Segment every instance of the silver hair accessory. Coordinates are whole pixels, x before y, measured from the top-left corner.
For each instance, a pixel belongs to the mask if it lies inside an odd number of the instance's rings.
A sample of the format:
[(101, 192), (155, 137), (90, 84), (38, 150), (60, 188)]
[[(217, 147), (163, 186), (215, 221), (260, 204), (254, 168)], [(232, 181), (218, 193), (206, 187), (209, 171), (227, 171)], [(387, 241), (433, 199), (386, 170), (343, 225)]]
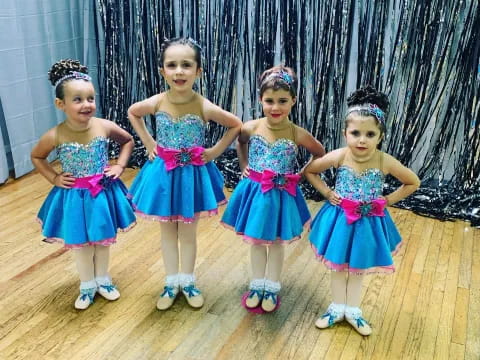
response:
[(201, 46), (197, 41), (190, 37), (189, 37), (185, 39), (187, 40), (187, 41), (195, 45), (200, 51), (201, 53), (203, 50)]
[(268, 81), (274, 78), (278, 78), (282, 80), (287, 83), (288, 86), (291, 86), (293, 82), (293, 79), (291, 75), (286, 72), (282, 70), (278, 71), (280, 72), (274, 72), (267, 76), (264, 81)]
[(383, 124), (385, 124), (385, 112), (382, 110), (375, 104), (367, 103), (369, 104), (357, 105), (356, 105), (347, 109), (346, 117), (347, 116), (352, 112), (359, 111), (364, 111), (374, 116)]
[(92, 77), (87, 74), (81, 72), (73, 71), (72, 72), (64, 76), (55, 82), (55, 88), (61, 83), (65, 80), (70, 79), (82, 79), (88, 81), (92, 81)]

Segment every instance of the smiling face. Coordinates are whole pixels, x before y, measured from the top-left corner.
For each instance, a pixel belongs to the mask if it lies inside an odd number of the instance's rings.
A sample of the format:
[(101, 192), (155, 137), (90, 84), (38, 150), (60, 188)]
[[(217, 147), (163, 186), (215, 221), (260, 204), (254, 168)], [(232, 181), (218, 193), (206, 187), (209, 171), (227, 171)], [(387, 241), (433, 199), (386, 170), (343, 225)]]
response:
[(267, 117), (267, 121), (272, 124), (279, 124), (286, 119), (289, 115), (294, 104), (295, 104), (296, 98), (292, 97), (289, 91), (282, 89), (276, 90), (268, 89), (263, 92), (261, 99), (261, 102), (263, 110), (264, 115)]
[(196, 61), (196, 54), (194, 49), (187, 45), (179, 44), (169, 46), (165, 51), (164, 56), (164, 61), (160, 70), (161, 74), (169, 85), (171, 90), (182, 92), (191, 90), (196, 78), (200, 75), (201, 71)]
[(348, 115), (347, 124), (344, 134), (347, 145), (354, 156), (359, 159), (368, 159), (375, 153), (377, 146), (383, 138), (383, 135), (379, 127), (376, 119), (372, 116), (364, 116), (353, 113)]
[(56, 107), (65, 112), (68, 121), (75, 125), (80, 126), (88, 125), (89, 121), (94, 115), (96, 110), (95, 97), (95, 92), (92, 82), (79, 79), (73, 79), (64, 83), (64, 99), (55, 98)]

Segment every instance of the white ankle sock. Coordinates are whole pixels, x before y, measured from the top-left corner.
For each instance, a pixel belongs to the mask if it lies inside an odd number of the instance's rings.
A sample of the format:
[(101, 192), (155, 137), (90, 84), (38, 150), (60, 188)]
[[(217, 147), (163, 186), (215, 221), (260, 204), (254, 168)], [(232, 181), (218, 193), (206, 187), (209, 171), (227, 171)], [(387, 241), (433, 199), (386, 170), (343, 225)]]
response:
[(251, 290), (263, 291), (265, 287), (265, 279), (261, 278), (263, 279), (254, 279), (250, 281), (249, 288)]
[(265, 279), (265, 290), (276, 294), (277, 293), (280, 291), (281, 287), (281, 286), (280, 282), (275, 282), (268, 279)]
[(195, 276), (192, 272), (192, 274), (179, 273), (178, 276), (178, 282), (181, 287), (184, 287), (195, 284), (195, 280), (196, 280)]
[(95, 289), (97, 288), (97, 284), (95, 280), (89, 280), (91, 281), (81, 282), (80, 283), (80, 290)]
[(179, 285), (179, 275), (181, 274), (174, 274), (172, 275), (167, 275), (165, 279), (165, 284), (170, 287), (177, 288)]
[(112, 285), (112, 281), (109, 275), (105, 275), (107, 276), (100, 277), (96, 277), (95, 279), (96, 283), (98, 286), (105, 285)]

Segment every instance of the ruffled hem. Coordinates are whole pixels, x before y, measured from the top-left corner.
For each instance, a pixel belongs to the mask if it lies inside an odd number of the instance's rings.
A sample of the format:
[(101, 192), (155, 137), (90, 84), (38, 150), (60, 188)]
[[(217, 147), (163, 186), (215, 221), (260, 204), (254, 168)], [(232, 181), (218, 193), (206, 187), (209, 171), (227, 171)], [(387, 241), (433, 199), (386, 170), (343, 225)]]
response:
[[(140, 217), (144, 219), (152, 221), (165, 222), (175, 222), (192, 223), (201, 218), (214, 216), (218, 214), (218, 208), (196, 212), (193, 217), (185, 217), (182, 215), (175, 215), (163, 216), (146, 214), (142, 212), (136, 208), (135, 203), (134, 205), (135, 213)], [(217, 206), (221, 206), (226, 205), (227, 201), (226, 199), (217, 203)]]
[(60, 238), (48, 237), (43, 240), (43, 241), (51, 244), (56, 243), (60, 243), (64, 244), (64, 247), (68, 249), (77, 249), (82, 248), (88, 246), (98, 245), (103, 246), (109, 246), (116, 243), (116, 237), (111, 238), (99, 241), (89, 242), (84, 243), (80, 244), (65, 244), (64, 240)]
[[(80, 244), (66, 244), (64, 238), (52, 237), (47, 237), (42, 240), (43, 241), (50, 244), (59, 243), (63, 244), (65, 248), (72, 249), (82, 248), (86, 246), (98, 245), (105, 246), (109, 246), (116, 243), (116, 237), (117, 236), (97, 241), (88, 241), (84, 243)], [(134, 222), (125, 228), (118, 228), (117, 231), (123, 232), (127, 232), (133, 228), (137, 224)], [(42, 220), (36, 217), (36, 221), (42, 226), (44, 226)]]
[[(322, 255), (318, 254), (318, 250), (312, 243), (311, 246), (315, 254), (317, 260), (321, 262), (329, 269), (333, 271), (340, 272), (346, 272), (357, 275), (371, 274), (375, 274), (379, 273), (384, 274), (389, 274), (394, 273), (395, 269), (394, 265), (382, 266), (373, 266), (368, 268), (362, 269), (358, 268), (350, 267), (349, 263), (339, 264), (333, 262), (327, 259)], [(399, 242), (395, 249), (391, 252), (392, 256), (396, 255), (400, 249), (404, 242)]]
[(308, 219), (306, 223), (303, 225), (303, 229), (302, 233), (290, 239), (282, 239), (278, 237), (274, 240), (267, 240), (256, 238), (246, 235), (242, 232), (236, 231), (234, 227), (220, 220), (220, 222), (224, 227), (233, 231), (238, 235), (242, 237), (243, 241), (251, 245), (264, 245), (266, 246), (279, 243), (283, 245), (290, 244), (300, 239), (301, 239), (302, 235), (304, 231), (310, 228), (311, 219)]

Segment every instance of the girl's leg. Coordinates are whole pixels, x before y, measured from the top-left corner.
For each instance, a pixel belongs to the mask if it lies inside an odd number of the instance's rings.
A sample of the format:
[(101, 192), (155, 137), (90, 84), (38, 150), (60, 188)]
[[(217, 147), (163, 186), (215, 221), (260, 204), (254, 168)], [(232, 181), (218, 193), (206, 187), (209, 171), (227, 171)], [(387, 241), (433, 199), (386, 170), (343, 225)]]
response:
[(162, 252), (165, 269), (167, 275), (174, 275), (178, 274), (179, 270), (179, 260), (178, 237), (178, 228), (176, 222), (165, 222), (161, 224), (161, 242)]
[(252, 273), (253, 278), (250, 283), (249, 288), (249, 293), (246, 299), (245, 303), (246, 307), (250, 308), (254, 308), (258, 306), (263, 298), (265, 283), (265, 276), (267, 260), (267, 250), (266, 246), (260, 245), (251, 245), (250, 250), (250, 254)]
[(344, 272), (339, 272), (331, 271), (331, 288), (332, 298), (333, 302), (329, 306), (326, 312), (319, 318), (317, 320), (315, 324), (318, 328), (323, 329), (329, 327), (338, 322), (343, 321), (345, 309), (347, 289), (347, 274)]
[(195, 265), (197, 249), (196, 235), (198, 220), (193, 223), (178, 223), (178, 237), (180, 245), (180, 253), (181, 265), (182, 273), (189, 274), (193, 274)]
[(161, 222), (161, 239), (162, 255), (165, 268), (166, 276), (164, 289), (157, 302), (157, 308), (160, 310), (166, 310), (172, 306), (179, 290), (179, 260), (178, 237), (178, 224), (175, 222)]
[(72, 250), (74, 257), (77, 269), (78, 270), (81, 282), (88, 282), (94, 280), (95, 275), (94, 270), (94, 250), (95, 252), (94, 246), (85, 246), (80, 248)]
[(196, 237), (196, 233), (198, 222), (197, 220), (193, 223), (178, 223), (178, 237), (180, 245), (180, 256), (182, 273), (179, 274), (180, 285), (189, 305), (195, 308), (199, 308), (203, 306), (204, 302), (204, 299), (200, 291), (196, 286), (194, 272), (197, 248)]
[(333, 303), (340, 304), (346, 304), (347, 284), (347, 272), (341, 272), (331, 271), (331, 287), (332, 297)]
[(110, 247), (108, 246), (94, 245), (95, 252), (94, 253), (94, 266), (95, 278), (97, 286), (97, 292), (101, 295), (108, 300), (116, 300), (121, 296), (118, 290), (113, 284), (111, 279), (108, 273), (109, 265)]
[(80, 281), (80, 294), (75, 302), (75, 308), (83, 310), (89, 307), (93, 300), (97, 287), (94, 277), (94, 246), (84, 246), (84, 247), (72, 250), (77, 269), (79, 273)]
[(268, 253), (267, 270), (267, 274), (266, 278), (274, 282), (280, 282), (280, 276), (282, 271), (284, 260), (284, 245), (280, 244), (273, 244), (269, 246)]
[(95, 277), (104, 277), (108, 276), (109, 261), (110, 247), (108, 246), (95, 245), (94, 248), (95, 249), (94, 256), (94, 267)]
[(262, 302), (262, 307), (264, 311), (270, 312), (274, 310), (277, 305), (278, 300), (277, 295), (281, 288), (280, 279), (281, 274), (283, 266), (284, 258), (284, 245), (276, 243), (269, 246), (268, 252), (267, 269), (267, 274), (265, 282), (265, 295)]
[(251, 245), (250, 252), (251, 263), (252, 273), (253, 279), (264, 279), (266, 270), (267, 260), (267, 250), (266, 246), (260, 245)]
[(349, 274), (347, 283), (346, 292), (346, 302), (347, 306), (354, 307), (359, 307), (361, 302), (362, 283), (364, 275)]
[(359, 306), (361, 302), (361, 293), (362, 289), (363, 275), (350, 274), (348, 278), (347, 285), (347, 294), (346, 298), (347, 302), (347, 305), (345, 309), (345, 315), (346, 319), (355, 329), (358, 332), (362, 335), (366, 336), (371, 334), (372, 330), (370, 326), (367, 322), (362, 316), (362, 312)]

